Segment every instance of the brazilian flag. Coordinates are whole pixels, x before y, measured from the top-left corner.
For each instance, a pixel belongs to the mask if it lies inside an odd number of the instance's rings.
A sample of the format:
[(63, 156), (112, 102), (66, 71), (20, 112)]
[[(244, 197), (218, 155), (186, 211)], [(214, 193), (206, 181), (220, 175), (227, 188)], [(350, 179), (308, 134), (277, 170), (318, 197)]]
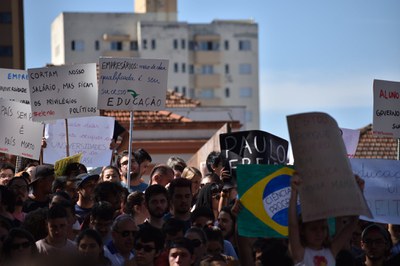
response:
[(241, 208), (238, 217), (238, 227), (239, 235), (249, 237), (287, 237), (288, 233), (288, 207), (290, 195), (290, 179), (294, 172), (293, 167), (281, 165), (251, 164), (247, 165), (237, 165), (237, 180), (238, 192), (241, 204)]

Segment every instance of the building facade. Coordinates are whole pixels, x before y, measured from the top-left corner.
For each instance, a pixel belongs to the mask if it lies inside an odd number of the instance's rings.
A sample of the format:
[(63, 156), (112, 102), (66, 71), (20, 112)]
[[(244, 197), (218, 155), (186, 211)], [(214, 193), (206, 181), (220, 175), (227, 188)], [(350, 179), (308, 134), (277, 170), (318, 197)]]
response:
[(201, 101), (202, 106), (242, 106), (246, 107), (244, 129), (259, 129), (258, 25), (250, 20), (215, 20), (207, 24), (191, 24), (177, 20), (177, 0), (135, 0), (135, 12), (129, 13), (61, 13), (53, 22), (51, 28), (51, 46), (52, 64), (58, 65), (67, 64), (96, 62), (100, 56), (154, 58), (169, 60), (169, 67), (168, 88), (189, 97)]

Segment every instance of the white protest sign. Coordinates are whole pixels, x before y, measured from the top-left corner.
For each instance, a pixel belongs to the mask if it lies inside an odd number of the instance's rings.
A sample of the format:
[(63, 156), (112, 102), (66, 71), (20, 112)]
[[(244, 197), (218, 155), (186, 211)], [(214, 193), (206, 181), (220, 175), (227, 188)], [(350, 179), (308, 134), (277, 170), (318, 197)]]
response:
[(29, 83), (28, 75), (27, 71), (23, 70), (7, 69), (0, 69), (0, 97), (8, 100), (15, 101), (27, 104), (30, 104)]
[(32, 115), (29, 105), (13, 101), (2, 99), (0, 99), (0, 123), (2, 130), (0, 130), (0, 152), (6, 153), (38, 160), (40, 155), (42, 135), (43, 133), (43, 125), (40, 123), (32, 122)]
[(292, 115), (287, 117), (289, 131), (296, 168), (304, 180), (299, 190), (303, 221), (309, 221), (323, 219), (330, 217), (353, 215), (362, 215), (371, 216), (370, 212), (361, 192), (356, 182), (349, 163), (345, 146), (342, 139), (340, 130), (335, 120), (327, 114), (321, 113), (307, 113), (303, 114)]
[(373, 108), (374, 112), (373, 119), (373, 134), (379, 137), (385, 137), (400, 138), (400, 82), (387, 81), (381, 80), (374, 80), (373, 87), (373, 91), (374, 99)]
[(168, 60), (154, 59), (122, 58), (99, 58), (99, 81), (98, 108), (106, 110), (125, 110), (129, 111), (136, 110), (161, 110), (165, 108), (168, 71)]
[(98, 89), (97, 85), (96, 64), (79, 64), (68, 66), (59, 66), (46, 68), (28, 69), (32, 111), (34, 121), (44, 121), (68, 118), (93, 116), (98, 115), (97, 104), (97, 97)]
[(359, 140), (360, 135), (360, 131), (351, 129), (341, 128), (342, 136), (346, 148), (347, 154), (347, 155), (349, 158), (353, 158), (355, 155)]
[[(68, 119), (69, 147), (69, 151), (71, 155), (82, 153), (81, 163), (88, 167), (93, 167), (106, 166), (110, 164), (112, 150), (109, 149), (114, 129), (114, 118), (110, 117), (105, 117), (95, 116), (97, 117), (75, 118)], [(65, 137), (66, 133), (64, 120), (56, 120), (56, 122), (51, 124), (46, 124), (45, 135), (47, 143), (47, 146), (44, 150), (43, 158), (45, 163), (54, 164), (56, 161), (66, 157), (66, 144)]]
[(377, 159), (352, 159), (350, 160), (354, 173), (364, 179), (365, 183), (364, 195), (373, 215), (374, 219), (369, 219), (366, 217), (361, 217), (361, 219), (382, 223), (400, 224), (400, 161)]

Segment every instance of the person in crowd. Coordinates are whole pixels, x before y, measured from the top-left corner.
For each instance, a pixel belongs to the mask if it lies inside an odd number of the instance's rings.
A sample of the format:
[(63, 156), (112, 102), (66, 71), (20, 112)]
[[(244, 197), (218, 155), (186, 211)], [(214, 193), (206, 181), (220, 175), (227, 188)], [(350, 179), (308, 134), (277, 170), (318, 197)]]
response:
[(32, 234), (25, 230), (20, 228), (12, 228), (4, 241), (2, 250), (2, 254), (1, 265), (11, 265), (26, 266), (33, 265), (33, 262), (36, 258), (38, 251)]
[(78, 251), (78, 253), (84, 257), (86, 262), (90, 265), (103, 266), (111, 266), (111, 262), (108, 258), (104, 256), (104, 251), (102, 239), (100, 235), (96, 230), (90, 229), (86, 229), (79, 234), (76, 239), (76, 243)]
[(13, 177), (8, 184), (8, 187), (14, 192), (16, 196), (16, 200), (14, 210), (12, 214), (14, 218), (21, 222), (23, 222), (25, 218), (26, 213), (22, 211), (23, 205), (26, 200), (27, 200), (28, 196), (29, 176), (28, 178), (21, 176), (17, 176), (19, 177)]
[(182, 237), (170, 242), (168, 246), (168, 256), (169, 266), (191, 266), (194, 261), (194, 250), (193, 246), (192, 241), (186, 238)]
[(9, 163), (2, 163), (0, 166), (0, 185), (6, 186), (10, 180), (14, 177), (15, 171), (15, 166)]
[(186, 232), (184, 237), (192, 241), (192, 243), (194, 250), (194, 257), (195, 259), (193, 264), (194, 266), (198, 266), (200, 265), (200, 261), (206, 256), (207, 250), (207, 239), (205, 234), (203, 230), (199, 228), (195, 227), (190, 227)]
[(48, 211), (48, 208), (39, 208), (26, 214), (25, 219), (21, 226), (21, 228), (22, 228), (30, 232), (33, 236), (35, 240), (36, 241), (37, 241), (46, 237), (47, 235), (47, 226), (46, 219)]
[(101, 237), (103, 242), (105, 244), (111, 241), (111, 228), (113, 221), (115, 211), (113, 207), (109, 202), (105, 201), (100, 201), (95, 203), (93, 207), (89, 216), (89, 220), (90, 222), (89, 227), (92, 229), (97, 231)]
[(117, 183), (121, 182), (121, 178), (120, 173), (117, 167), (111, 165), (104, 167), (100, 175), (100, 178), (101, 182), (113, 182)]
[(392, 239), (393, 246), (391, 250), (391, 255), (392, 257), (398, 255), (396, 254), (400, 254), (400, 225), (396, 224), (388, 224), (388, 230), (391, 236), (391, 241)]
[(146, 207), (144, 193), (139, 191), (134, 191), (136, 192), (133, 192), (128, 195), (126, 204), (123, 211), (126, 214), (128, 214), (134, 217), (137, 225), (142, 225), (149, 216), (149, 213)]
[(192, 202), (192, 206), (194, 205), (197, 199), (197, 195), (198, 195), (200, 188), (200, 182), (202, 178), (202, 176), (201, 171), (194, 167), (187, 166), (183, 171), (181, 177), (184, 178), (188, 179), (192, 181), (192, 193), (193, 197)]
[(82, 164), (77, 162), (73, 162), (68, 164), (63, 172), (63, 176), (65, 176), (67, 180), (75, 179), (78, 175), (87, 173), (87, 169), (85, 165)]
[(168, 159), (166, 164), (173, 169), (174, 173), (174, 178), (180, 178), (183, 171), (186, 166), (187, 166), (185, 161), (181, 158), (176, 156), (172, 156)]
[[(256, 260), (256, 266), (273, 266), (277, 265), (282, 266), (293, 266), (294, 264), (291, 258), (288, 253), (288, 248), (282, 240), (283, 239), (271, 238), (266, 240), (266, 245), (262, 248), (259, 260)], [(350, 264), (345, 266), (351, 266)]]
[(237, 187), (234, 181), (232, 180), (225, 179), (222, 184), (221, 198), (219, 202), (218, 209), (220, 212), (222, 208), (228, 206), (232, 206), (235, 202), (237, 198), (238, 194), (237, 193)]
[(209, 153), (206, 159), (206, 164), (207, 168), (210, 173), (214, 173), (220, 177), (224, 166), (223, 164), (223, 160), (222, 156), (220, 152), (213, 151)]
[(174, 179), (174, 172), (172, 168), (167, 165), (163, 164), (160, 164), (155, 166), (152, 170), (150, 174), (150, 185), (157, 184), (161, 185), (165, 187)]
[(201, 229), (207, 226), (213, 226), (215, 222), (214, 213), (209, 207), (203, 206), (199, 207), (196, 207), (191, 213), (191, 217), (192, 227), (196, 227)]
[(105, 201), (109, 202), (112, 206), (114, 210), (114, 215), (116, 215), (120, 214), (121, 203), (122, 199), (123, 192), (123, 188), (120, 184), (111, 182), (101, 182), (95, 187), (94, 194), (94, 198), (95, 202), (104, 201)]
[(66, 210), (63, 206), (59, 205), (55, 205), (50, 207), (47, 214), (47, 218), (46, 222), (47, 226), (47, 236), (44, 238), (36, 241), (36, 245), (40, 254), (48, 255), (52, 253), (65, 253), (71, 253), (73, 254), (76, 249), (75, 242), (68, 239), (68, 225), (69, 227), (68, 219), (68, 215)]
[(123, 152), (119, 161), (119, 165), (121, 174), (122, 181), (121, 182), (122, 186), (128, 188), (129, 192), (138, 191), (142, 191), (142, 192), (147, 188), (148, 184), (145, 183), (140, 177), (140, 170), (139, 165), (135, 158), (134, 154), (131, 155), (131, 169), (129, 170), (130, 176), (130, 184), (128, 185), (127, 175), (128, 171), (129, 153), (127, 152)]
[(140, 148), (136, 150), (135, 149), (134, 154), (135, 160), (137, 161), (139, 170), (138, 172), (139, 178), (143, 178), (142, 177), (146, 172), (148, 168), (152, 161), (152, 158), (148, 152), (142, 148)]
[(223, 207), (221, 211), (219, 212), (217, 222), (218, 222), (218, 226), (221, 230), (224, 238), (225, 240), (230, 242), (237, 251), (236, 234), (236, 217), (232, 214), (231, 209), (230, 207)]
[(214, 173), (208, 173), (204, 175), (200, 182), (200, 189), (204, 187), (207, 184), (213, 184), (211, 183), (220, 184), (221, 182), (221, 181), (218, 175)]
[(212, 184), (206, 184), (200, 191), (195, 205), (194, 208), (195, 209), (199, 207), (206, 207), (212, 210), (214, 214), (214, 219), (212, 220), (216, 220), (218, 216), (219, 211), (218, 210), (219, 204), (221, 197), (221, 188), (218, 184), (214, 183), (210, 183)]
[(38, 165), (35, 169), (33, 176), (34, 176), (30, 183), (31, 193), (28, 198), (24, 203), (22, 211), (27, 213), (39, 208), (46, 208), (50, 201), (50, 196), (52, 192), (52, 183), (55, 178), (54, 168), (50, 166), (46, 165)]
[(80, 181), (77, 181), (78, 200), (75, 205), (75, 211), (78, 218), (78, 222), (82, 224), (86, 217), (89, 213), (94, 204), (94, 190), (99, 179), (99, 175), (94, 174), (90, 174), (82, 173), (75, 177)]
[(129, 215), (123, 214), (115, 219), (112, 226), (112, 240), (106, 245), (105, 252), (105, 257), (109, 258), (113, 266), (122, 266), (134, 257), (133, 249), (134, 247), (135, 236), (139, 229), (135, 222), (134, 218)]
[(77, 217), (75, 213), (75, 207), (71, 201), (67, 199), (63, 198), (63, 199), (54, 201), (52, 200), (49, 207), (51, 207), (57, 205), (61, 206), (66, 210), (67, 214), (67, 238), (71, 240), (75, 240), (76, 237), (80, 230), (80, 226), (78, 221), (77, 223)]
[(145, 196), (145, 205), (148, 211), (149, 215), (148, 219), (140, 226), (148, 226), (156, 228), (161, 230), (165, 221), (163, 218), (168, 211), (169, 210), (168, 193), (165, 187), (161, 185), (155, 184), (150, 186), (146, 189)]
[(81, 180), (76, 178), (76, 177), (68, 179), (67, 178), (66, 176), (59, 176), (53, 181), (52, 186), (52, 193), (63, 192), (67, 193), (73, 204), (75, 205), (79, 198), (79, 196), (77, 188), (77, 183), (81, 181)]
[(29, 175), (29, 180), (27, 181), (31, 182), (31, 181), (34, 177), (34, 173), (35, 169), (39, 164), (38, 162), (34, 161), (29, 163), (25, 166), (24, 171), (25, 172)]
[(203, 229), (206, 235), (207, 239), (207, 254), (210, 255), (221, 255), (226, 256), (226, 260), (229, 261), (234, 261), (238, 260), (238, 258), (237, 254), (232, 245), (229, 241), (224, 240), (222, 233), (222, 232), (218, 227), (214, 226), (210, 226)]
[(190, 212), (192, 199), (191, 185), (191, 181), (187, 179), (181, 178), (176, 179), (172, 180), (169, 186), (168, 190), (170, 202), (170, 213), (165, 216), (164, 219), (167, 219), (171, 217), (183, 221), (185, 224), (185, 232), (191, 225), (191, 210)]
[(13, 190), (12, 191), (9, 187), (0, 185), (0, 217), (8, 221), (12, 227), (19, 227), (22, 223), (12, 215), (15, 209), (16, 201), (17, 196), (16, 195)]
[[(339, 252), (350, 240), (353, 231), (357, 228), (358, 218), (357, 216), (349, 217), (348, 222), (336, 235), (332, 242), (329, 241), (329, 231), (328, 224), (326, 219), (307, 222), (301, 222), (297, 214), (297, 202), (299, 187), (302, 183), (299, 174), (293, 174), (291, 181), (291, 193), (289, 203), (289, 212), (288, 216), (289, 220), (289, 249), (294, 263), (301, 263), (298, 265), (313, 265), (315, 259), (328, 266), (335, 265), (335, 257)], [(363, 185), (363, 180), (356, 176), (356, 180), (361, 188)]]

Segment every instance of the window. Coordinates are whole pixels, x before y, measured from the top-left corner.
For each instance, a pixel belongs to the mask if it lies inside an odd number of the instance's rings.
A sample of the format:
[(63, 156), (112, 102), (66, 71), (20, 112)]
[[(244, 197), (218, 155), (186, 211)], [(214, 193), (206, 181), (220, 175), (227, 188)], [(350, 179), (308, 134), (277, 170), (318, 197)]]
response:
[(186, 73), (186, 64), (184, 63), (182, 63), (181, 68), (182, 73)]
[(12, 46), (0, 46), (0, 57), (8, 57), (13, 56), (13, 50)]
[(219, 44), (218, 42), (208, 41), (200, 41), (198, 44), (198, 50), (205, 51), (215, 51), (219, 50)]
[(186, 48), (186, 40), (185, 39), (181, 39), (181, 49), (185, 50)]
[(190, 64), (189, 67), (189, 74), (194, 74), (194, 65)]
[(229, 42), (230, 41), (226, 40), (224, 42), (224, 48), (225, 50), (229, 50)]
[(84, 51), (84, 41), (82, 40), (74, 40), (72, 41), (71, 42), (71, 50), (76, 51)]
[(142, 42), (142, 47), (143, 49), (147, 49), (147, 39), (143, 39)]
[(244, 88), (240, 88), (240, 92), (239, 93), (240, 97), (247, 98), (253, 97), (252, 96), (252, 88), (248, 87), (242, 87)]
[(12, 16), (11, 12), (0, 12), (0, 24), (11, 24), (12, 20)]
[(131, 41), (130, 44), (130, 50), (133, 51), (137, 51), (138, 49), (138, 43), (135, 39), (135, 41)]
[(185, 96), (186, 94), (186, 87), (182, 87), (182, 95)]
[(242, 51), (247, 51), (251, 50), (251, 44), (250, 40), (240, 40), (239, 43), (239, 50)]
[(230, 90), (227, 86), (227, 88), (225, 88), (225, 97), (228, 98), (230, 97)]
[(178, 93), (179, 91), (179, 90), (178, 86), (175, 86), (174, 89), (174, 91)]
[(116, 51), (122, 51), (122, 42), (120, 41), (112, 41), (111, 44), (111, 50)]
[(206, 99), (210, 99), (214, 98), (214, 90), (212, 89), (205, 89), (201, 90), (200, 98)]
[(151, 48), (152, 50), (156, 49), (156, 41), (157, 40), (153, 39), (151, 41)]
[(202, 68), (202, 72), (200, 73), (205, 74), (212, 74), (214, 73), (213, 69), (213, 65), (203, 65)]
[(252, 70), (251, 68), (251, 64), (240, 64), (239, 67), (239, 74), (244, 74), (246, 75), (251, 74)]
[(225, 74), (229, 74), (230, 73), (229, 64), (225, 64)]
[(178, 63), (174, 63), (174, 72), (177, 73), (178, 73), (179, 69), (178, 71)]
[(97, 52), (100, 48), (100, 44), (99, 40), (96, 40), (94, 44), (95, 49)]
[(173, 49), (176, 49), (174, 50), (178, 49), (178, 41), (179, 40), (175, 39), (173, 41)]

